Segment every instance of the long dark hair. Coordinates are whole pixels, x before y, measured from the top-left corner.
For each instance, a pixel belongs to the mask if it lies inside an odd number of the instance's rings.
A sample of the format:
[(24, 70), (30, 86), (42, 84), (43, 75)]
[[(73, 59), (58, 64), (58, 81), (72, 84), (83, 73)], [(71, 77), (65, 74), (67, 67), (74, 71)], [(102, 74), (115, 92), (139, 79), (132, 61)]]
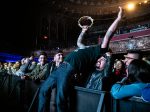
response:
[(131, 81), (132, 82), (136, 82), (137, 81), (141, 82), (148, 83), (150, 82), (150, 65), (145, 62), (146, 61), (140, 60), (134, 60), (129, 64), (128, 69), (128, 76)]

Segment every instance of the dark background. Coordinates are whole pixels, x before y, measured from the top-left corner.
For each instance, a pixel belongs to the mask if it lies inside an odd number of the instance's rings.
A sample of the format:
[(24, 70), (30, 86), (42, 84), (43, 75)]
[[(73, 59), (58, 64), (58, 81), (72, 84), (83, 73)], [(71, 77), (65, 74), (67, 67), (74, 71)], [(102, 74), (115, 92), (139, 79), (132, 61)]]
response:
[(1, 36), (0, 43), (0, 51), (3, 52), (14, 53), (24, 55), (28, 55), (29, 51), (35, 47), (35, 39), (34, 35), (35, 27), (35, 20), (36, 16), (38, 13), (38, 1), (35, 2), (34, 0), (6, 0), (5, 2), (1, 3), (1, 17), (0, 15), (1, 21), (1, 26), (0, 24), (1, 29), (1, 33), (0, 38)]

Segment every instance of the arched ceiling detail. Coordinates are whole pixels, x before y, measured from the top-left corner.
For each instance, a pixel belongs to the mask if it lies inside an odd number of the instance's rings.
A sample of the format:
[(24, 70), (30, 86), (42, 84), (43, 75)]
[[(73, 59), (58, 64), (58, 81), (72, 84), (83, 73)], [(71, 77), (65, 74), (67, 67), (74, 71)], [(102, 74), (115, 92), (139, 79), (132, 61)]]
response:
[[(44, 6), (48, 7), (51, 12), (57, 14), (61, 14), (65, 16), (65, 15), (69, 17), (79, 18), (79, 17), (87, 15), (90, 16), (97, 18), (101, 18), (103, 19), (116, 17), (116, 15), (118, 11), (118, 7), (121, 6), (125, 9), (127, 3), (132, 2), (136, 3), (134, 4), (140, 4), (138, 3), (145, 1), (143, 0), (41, 0), (41, 1), (44, 5)], [(150, 5), (150, 1), (148, 1), (149, 3)], [(140, 12), (135, 12), (138, 13)], [(145, 14), (145, 11), (144, 12)]]

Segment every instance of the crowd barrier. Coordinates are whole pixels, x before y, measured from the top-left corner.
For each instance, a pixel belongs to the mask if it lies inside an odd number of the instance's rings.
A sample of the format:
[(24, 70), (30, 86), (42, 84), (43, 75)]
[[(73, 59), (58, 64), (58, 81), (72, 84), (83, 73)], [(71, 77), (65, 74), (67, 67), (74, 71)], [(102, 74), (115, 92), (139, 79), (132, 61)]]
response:
[[(144, 102), (144, 101), (140, 99), (135, 97), (130, 99), (117, 100), (113, 99), (109, 93), (109, 92), (102, 91), (98, 91), (85, 88), (81, 87), (75, 86), (71, 93), (70, 102), (71, 112), (146, 112), (150, 111), (150, 103)], [(12, 110), (10, 111), (21, 112), (36, 112), (37, 110), (37, 105), (38, 91), (41, 84), (33, 81), (27, 80), (21, 80), (20, 77), (11, 75), (5, 75), (4, 77), (0, 76), (2, 80), (0, 80), (0, 98), (2, 98), (4, 99), (0, 101), (7, 101), (4, 105), (9, 107), (7, 108)], [(56, 106), (54, 102), (53, 107), (54, 108), (56, 108)], [(16, 106), (19, 109), (17, 110), (16, 111)], [(11, 103), (10, 105), (6, 103)], [(10, 107), (13, 106), (14, 106), (14, 108)], [(50, 111), (53, 112), (55, 111)]]
[(143, 101), (140, 97), (131, 97), (133, 98), (121, 100), (117, 100), (113, 99), (113, 109), (112, 107), (113, 111), (114, 112), (150, 112), (150, 102), (147, 102)]

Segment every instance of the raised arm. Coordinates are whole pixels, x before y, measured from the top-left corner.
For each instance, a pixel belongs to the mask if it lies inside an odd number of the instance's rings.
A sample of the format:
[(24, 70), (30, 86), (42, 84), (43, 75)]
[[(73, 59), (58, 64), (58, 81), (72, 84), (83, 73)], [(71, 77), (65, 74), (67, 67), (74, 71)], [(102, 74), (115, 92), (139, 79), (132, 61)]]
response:
[(80, 49), (84, 49), (86, 46), (82, 43), (85, 32), (88, 30), (88, 26), (84, 26), (83, 25), (82, 30), (77, 40), (77, 45), (79, 48)]
[(121, 20), (122, 16), (122, 7), (119, 7), (119, 11), (118, 16), (115, 20), (111, 25), (107, 31), (104, 37), (102, 44), (101, 43), (101, 48), (106, 48), (108, 45), (110, 41), (110, 40), (112, 37), (115, 31), (116, 30), (118, 25)]

